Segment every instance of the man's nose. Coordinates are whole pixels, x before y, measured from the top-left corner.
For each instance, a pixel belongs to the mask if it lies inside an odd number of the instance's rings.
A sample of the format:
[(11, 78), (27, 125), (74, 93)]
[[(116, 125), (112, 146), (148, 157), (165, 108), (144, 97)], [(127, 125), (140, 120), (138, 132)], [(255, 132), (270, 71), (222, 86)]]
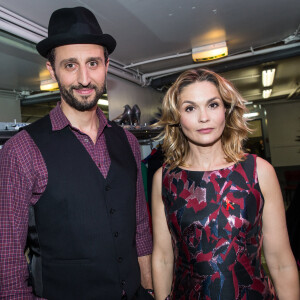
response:
[(84, 86), (88, 86), (89, 85), (91, 80), (90, 79), (89, 72), (87, 68), (85, 67), (80, 67), (78, 74), (78, 83), (79, 83)]

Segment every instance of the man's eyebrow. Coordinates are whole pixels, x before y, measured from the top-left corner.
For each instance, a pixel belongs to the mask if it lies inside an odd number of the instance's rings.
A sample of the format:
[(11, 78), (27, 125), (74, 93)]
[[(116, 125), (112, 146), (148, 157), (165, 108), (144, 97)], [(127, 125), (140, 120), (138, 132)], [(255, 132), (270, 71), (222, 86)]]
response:
[(79, 61), (75, 58), (71, 58), (73, 57), (65, 59), (60, 62), (60, 65), (64, 65), (70, 63), (75, 63)]
[[(66, 59), (65, 59), (60, 62), (60, 65), (64, 65), (70, 63), (78, 63), (78, 59), (73, 57), (71, 57)], [(104, 60), (100, 57), (89, 57), (86, 59), (86, 63), (90, 61), (102, 61)]]
[(104, 60), (100, 57), (90, 57), (88, 58), (87, 58), (86, 62), (91, 61), (102, 61)]

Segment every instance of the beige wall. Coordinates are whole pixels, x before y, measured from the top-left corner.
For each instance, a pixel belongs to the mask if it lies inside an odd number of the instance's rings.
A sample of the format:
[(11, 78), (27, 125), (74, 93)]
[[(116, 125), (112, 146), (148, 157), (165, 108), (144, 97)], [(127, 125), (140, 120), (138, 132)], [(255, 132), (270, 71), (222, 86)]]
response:
[(272, 163), (274, 167), (291, 166), (300, 165), (300, 142), (296, 142), (296, 137), (300, 135), (300, 101), (290, 100), (288, 102), (284, 103), (268, 105), (265, 106), (267, 112), (267, 116), (268, 124), (267, 126), (269, 135), (270, 147)]
[(116, 76), (108, 73), (107, 84), (107, 88), (109, 104), (109, 119), (111, 120), (115, 118), (119, 115), (124, 111), (124, 106), (127, 104), (132, 107), (135, 103), (138, 105), (141, 111), (141, 124), (148, 123), (152, 119), (153, 119), (161, 106), (161, 99), (163, 98), (163, 94), (155, 90), (150, 87), (142, 87), (134, 83), (127, 81)]
[(0, 121), (3, 122), (14, 122), (15, 119), (17, 122), (21, 122), (21, 117), (20, 102), (17, 98), (17, 94), (12, 92), (0, 91)]

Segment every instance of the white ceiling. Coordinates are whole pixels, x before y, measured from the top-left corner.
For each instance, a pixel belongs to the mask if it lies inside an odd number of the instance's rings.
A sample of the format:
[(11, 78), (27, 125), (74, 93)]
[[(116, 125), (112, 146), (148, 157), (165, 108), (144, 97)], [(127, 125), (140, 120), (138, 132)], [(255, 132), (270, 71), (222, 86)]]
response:
[[(149, 84), (158, 89), (168, 87), (180, 72), (187, 68), (206, 66), (224, 74), (228, 78), (232, 80), (247, 100), (261, 100), (261, 70), (267, 64), (275, 64), (277, 68), (272, 97), (290, 97), (297, 96), (300, 82), (300, 36), (298, 31), (300, 23), (300, 0), (133, 0), (0, 0), (0, 12), (1, 7), (30, 21), (46, 29), (51, 13), (55, 10), (62, 7), (84, 6), (92, 10), (97, 17), (104, 32), (113, 35), (117, 41), (117, 48), (111, 56), (112, 63), (111, 72), (123, 73), (128, 77), (134, 76), (136, 82), (142, 85)], [(40, 80), (48, 77), (45, 71), (45, 60), (38, 55), (32, 42), (17, 39), (1, 31), (0, 36), (0, 89), (38, 91)], [(194, 64), (190, 53), (193, 48), (226, 40), (229, 50), (229, 56), (209, 64)], [(151, 63), (147, 63), (148, 60), (158, 60)], [(288, 37), (292, 41), (284, 43)], [(175, 58), (159, 60), (171, 56)], [(129, 66), (136, 63), (140, 64), (133, 67)]]

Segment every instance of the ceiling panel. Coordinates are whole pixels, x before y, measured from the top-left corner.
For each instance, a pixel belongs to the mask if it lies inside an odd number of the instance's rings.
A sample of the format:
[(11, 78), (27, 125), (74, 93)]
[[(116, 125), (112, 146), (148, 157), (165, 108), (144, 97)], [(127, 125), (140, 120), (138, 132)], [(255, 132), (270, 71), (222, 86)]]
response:
[[(298, 98), (300, 40), (299, 35), (300, 13), (300, 0), (254, 0), (250, 1), (230, 0), (121, 0), (25, 0), (0, 0), (0, 6), (45, 28), (46, 28), (52, 11), (61, 7), (84, 6), (91, 9), (100, 21), (103, 31), (114, 36), (118, 44), (116, 50), (111, 56), (112, 63), (117, 64), (119, 69), (132, 71), (140, 76), (142, 85), (151, 84), (152, 87), (162, 90), (169, 87), (180, 72), (187, 68), (208, 67), (220, 72), (232, 81), (248, 100), (261, 100), (261, 70), (267, 63), (275, 63), (277, 67), (272, 97), (287, 97), (291, 95)], [(49, 77), (45, 67), (45, 60), (37, 54), (34, 44), (11, 36), (4, 32), (0, 32), (0, 89), (37, 92), (40, 80)], [(190, 55), (193, 47), (224, 41), (228, 42), (229, 56), (214, 62), (202, 64), (194, 64)], [(133, 63), (141, 63), (135, 67), (128, 67)], [(283, 41), (290, 36), (289, 44)], [(293, 52), (286, 47), (294, 46)], [(267, 51), (263, 56), (260, 51)], [(170, 56), (173, 58), (163, 59)]]

